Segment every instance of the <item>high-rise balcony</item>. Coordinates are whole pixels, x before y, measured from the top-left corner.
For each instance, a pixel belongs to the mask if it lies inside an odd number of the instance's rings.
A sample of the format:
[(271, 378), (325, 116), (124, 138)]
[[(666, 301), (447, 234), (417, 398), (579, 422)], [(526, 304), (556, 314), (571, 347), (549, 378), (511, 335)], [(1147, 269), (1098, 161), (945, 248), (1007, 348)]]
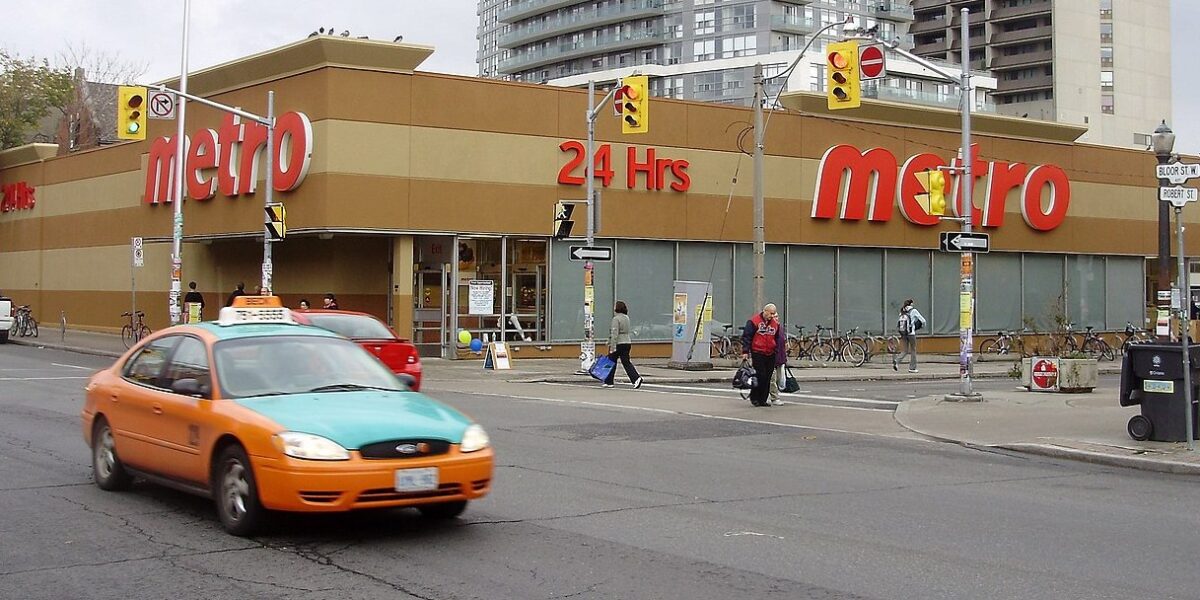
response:
[(908, 30), (912, 35), (945, 30), (948, 22), (944, 19), (930, 19), (932, 20), (916, 21), (910, 25)]
[(771, 30), (790, 33), (807, 34), (816, 31), (819, 27), (815, 19), (797, 15), (771, 15)]
[(607, 33), (576, 42), (569, 42), (540, 47), (518, 53), (499, 63), (498, 69), (504, 73), (514, 73), (552, 63), (570, 60), (579, 57), (647, 46), (654, 46), (660, 44), (664, 38), (662, 30), (625, 30), (620, 33)]
[(508, 32), (498, 38), (498, 46), (512, 48), (554, 36), (630, 20), (659, 16), (663, 14), (663, 0), (632, 0), (618, 5), (609, 5), (554, 17), (539, 21), (532, 21), (511, 26)]
[(990, 45), (997, 46), (1011, 45), (1044, 40), (1048, 40), (1052, 39), (1053, 29), (1051, 25), (1040, 25), (1036, 27), (1011, 31), (1004, 31), (993, 33), (990, 39)]
[(905, 2), (897, 0), (881, 0), (873, 4), (869, 8), (869, 12), (873, 15), (880, 19), (905, 22), (910, 22), (914, 20), (914, 11), (912, 7)]
[(498, 12), (497, 17), (500, 22), (514, 23), (522, 19), (560, 8), (583, 3), (587, 0), (511, 0), (509, 5)]
[(932, 53), (945, 53), (948, 47), (947, 41), (943, 38), (931, 42), (921, 43), (919, 42), (914, 45), (912, 51), (915, 54), (923, 56)]
[(1011, 20), (1040, 16), (1049, 16), (1052, 12), (1052, 4), (1049, 2), (1038, 2), (1038, 3), (1009, 7), (996, 8), (990, 11), (989, 20), (995, 23)]
[(997, 87), (994, 93), (999, 94), (1003, 94), (1048, 89), (1053, 89), (1054, 77), (1051, 75), (1040, 74), (1034, 77), (1011, 80), (1000, 79), (997, 83)]
[(1053, 51), (1040, 51), (1009, 55), (1002, 55), (993, 57), (988, 67), (993, 70), (1007, 70), (1051, 63), (1053, 62)]
[(776, 0), (783, 3), (798, 5), (806, 5), (810, 4), (813, 0)]
[[(903, 88), (889, 86), (868, 84), (863, 86), (862, 97), (890, 101), (912, 103), (947, 108), (957, 108), (961, 105), (959, 93), (947, 94), (933, 92), (912, 90)], [(996, 106), (993, 100), (984, 94), (976, 94), (975, 105), (972, 110), (977, 112), (996, 113)]]

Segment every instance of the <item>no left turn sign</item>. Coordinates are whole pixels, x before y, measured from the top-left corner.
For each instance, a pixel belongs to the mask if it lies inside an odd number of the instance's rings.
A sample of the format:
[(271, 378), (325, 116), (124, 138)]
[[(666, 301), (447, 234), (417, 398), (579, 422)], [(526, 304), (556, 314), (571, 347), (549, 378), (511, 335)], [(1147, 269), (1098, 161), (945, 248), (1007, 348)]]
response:
[(148, 93), (149, 100), (148, 103), (148, 117), (154, 119), (170, 120), (175, 118), (175, 112), (176, 104), (174, 95), (168, 92), (158, 91), (152, 91)]

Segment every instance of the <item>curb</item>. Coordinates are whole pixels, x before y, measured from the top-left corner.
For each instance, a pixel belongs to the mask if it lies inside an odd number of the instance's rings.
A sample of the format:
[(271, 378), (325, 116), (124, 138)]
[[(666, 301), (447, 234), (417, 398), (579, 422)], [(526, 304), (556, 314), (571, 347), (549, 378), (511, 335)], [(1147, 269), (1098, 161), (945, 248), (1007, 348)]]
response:
[(1045, 444), (1025, 443), (1001, 444), (986, 447), (999, 448), (1019, 452), (1056, 458), (1063, 458), (1096, 464), (1175, 474), (1192, 475), (1200, 475), (1200, 464), (1187, 463), (1167, 460), (1155, 460), (1132, 456), (1122, 456)]
[(114, 352), (105, 350), (43, 342), (32, 340), (27, 338), (23, 339), (14, 339), (10, 337), (7, 343), (18, 345), (78, 353), (83, 354), (113, 358), (118, 358), (125, 352)]

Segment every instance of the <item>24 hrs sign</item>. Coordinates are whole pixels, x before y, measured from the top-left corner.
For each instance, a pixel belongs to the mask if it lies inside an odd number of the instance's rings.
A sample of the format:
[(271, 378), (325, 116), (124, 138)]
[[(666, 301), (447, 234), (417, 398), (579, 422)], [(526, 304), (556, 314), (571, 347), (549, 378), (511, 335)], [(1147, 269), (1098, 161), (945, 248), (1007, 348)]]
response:
[[(646, 148), (643, 155), (636, 146), (629, 146), (627, 150), (626, 173), (626, 188), (637, 189), (639, 177), (644, 180), (644, 190), (662, 190), (667, 187), (676, 192), (685, 192), (690, 188), (691, 180), (687, 172), (689, 161), (657, 157), (655, 147)], [(571, 155), (567, 162), (559, 169), (558, 184), (582, 186), (586, 184), (586, 171), (584, 163), (586, 151), (584, 143), (573, 139), (560, 144), (560, 150), (564, 153)], [(593, 175), (600, 180), (603, 187), (610, 187), (615, 174), (612, 164), (612, 150), (610, 144), (597, 145)]]

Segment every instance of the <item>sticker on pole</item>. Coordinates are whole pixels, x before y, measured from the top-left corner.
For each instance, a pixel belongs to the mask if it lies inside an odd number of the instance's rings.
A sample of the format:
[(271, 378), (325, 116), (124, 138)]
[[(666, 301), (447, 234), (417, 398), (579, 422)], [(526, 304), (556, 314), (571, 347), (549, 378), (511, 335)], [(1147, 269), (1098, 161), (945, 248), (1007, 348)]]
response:
[(1059, 370), (1057, 358), (1041, 357), (1032, 357), (1031, 362), (1030, 391), (1056, 391), (1058, 384), (1058, 376)]

